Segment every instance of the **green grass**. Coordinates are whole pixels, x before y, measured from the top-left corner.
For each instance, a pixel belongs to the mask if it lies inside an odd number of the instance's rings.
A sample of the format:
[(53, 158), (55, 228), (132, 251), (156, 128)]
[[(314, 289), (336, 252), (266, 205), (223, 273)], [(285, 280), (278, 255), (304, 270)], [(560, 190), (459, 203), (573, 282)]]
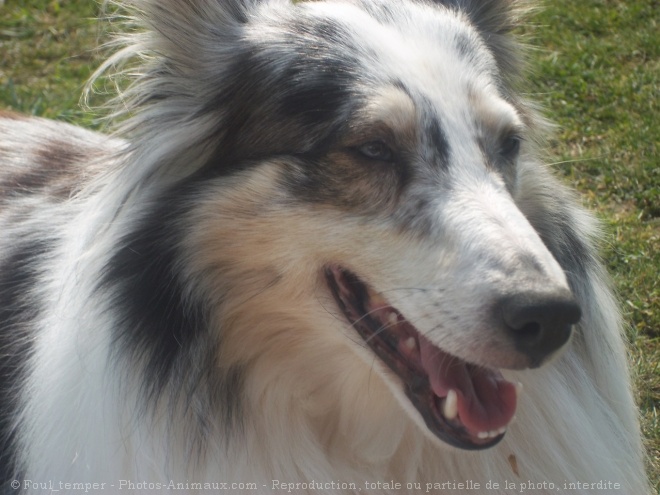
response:
[(98, 5), (92, 0), (61, 1), (49, 0), (7, 0), (0, 8), (0, 105), (25, 113), (64, 120), (90, 126), (94, 119), (79, 105), (83, 86), (97, 65), (96, 48), (99, 43), (100, 24), (95, 19), (98, 15)]
[[(660, 493), (660, 166), (658, 155), (660, 120), (658, 113), (660, 47), (659, 0), (546, 0), (544, 8), (530, 19), (533, 26), (522, 30), (537, 49), (532, 54), (535, 73), (531, 89), (559, 128), (549, 150), (557, 163), (557, 171), (581, 192), (585, 203), (600, 214), (608, 230), (604, 255), (619, 291), (629, 329), (629, 336), (644, 430), (649, 449), (649, 470), (652, 481)], [(0, 8), (0, 106), (31, 114), (61, 119), (88, 126), (94, 126), (94, 117), (80, 107), (79, 102), (83, 85), (99, 61), (95, 48), (103, 37), (99, 34), (103, 28), (94, 20), (99, 10), (93, 0), (7, 0)]]

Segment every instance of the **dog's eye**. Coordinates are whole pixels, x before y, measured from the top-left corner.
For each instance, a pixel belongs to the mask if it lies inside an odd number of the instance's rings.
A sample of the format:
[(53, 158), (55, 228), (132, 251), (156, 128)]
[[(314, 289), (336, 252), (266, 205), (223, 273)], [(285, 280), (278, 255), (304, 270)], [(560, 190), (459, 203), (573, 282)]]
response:
[(504, 139), (501, 145), (500, 152), (502, 156), (510, 160), (515, 160), (519, 153), (521, 141), (520, 137), (516, 135), (510, 135)]
[(371, 160), (386, 161), (392, 161), (393, 157), (393, 153), (389, 146), (381, 141), (372, 141), (359, 146), (357, 149), (361, 155)]

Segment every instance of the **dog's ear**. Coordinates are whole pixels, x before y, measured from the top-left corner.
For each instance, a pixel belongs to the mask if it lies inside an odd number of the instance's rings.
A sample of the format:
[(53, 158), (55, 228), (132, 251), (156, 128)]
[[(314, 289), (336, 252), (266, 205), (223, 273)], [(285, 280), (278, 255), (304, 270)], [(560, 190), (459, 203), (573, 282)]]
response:
[(260, 4), (277, 2), (284, 3), (292, 3), (288, 0), (115, 0), (113, 3), (143, 12), (147, 18), (157, 19), (160, 13), (164, 15), (163, 20), (170, 18), (174, 19), (179, 15), (183, 14), (188, 22), (193, 21), (189, 15), (193, 14), (200, 19), (205, 19), (217, 23), (231, 23), (235, 22), (244, 23), (248, 21), (249, 13), (257, 8)]
[[(236, 44), (236, 37), (240, 35), (241, 30), (249, 21), (254, 12), (266, 3), (276, 3), (272, 0), (116, 0), (119, 5), (128, 7), (129, 10), (135, 12), (139, 23), (152, 33), (150, 45), (162, 56), (181, 62), (196, 60), (212, 62), (206, 57), (217, 56), (224, 50), (232, 50)], [(287, 0), (275, 0), (279, 3), (291, 3)]]
[(515, 12), (520, 9), (520, 3), (514, 0), (432, 0), (432, 3), (460, 11), (466, 13), (472, 22), (480, 31), (485, 33), (504, 34), (508, 33), (515, 25)]
[(119, 93), (108, 105), (110, 116), (115, 123), (117, 133), (135, 143), (160, 143), (156, 148), (143, 150), (145, 157), (141, 163), (140, 172), (144, 178), (158, 168), (175, 179), (194, 172), (207, 157), (217, 129), (222, 128), (224, 115), (221, 111), (215, 112), (217, 100), (224, 98), (227, 86), (239, 84), (243, 60), (250, 57), (250, 45), (246, 40), (246, 33), (273, 10), (290, 8), (293, 0), (107, 0), (109, 16), (122, 28), (109, 46), (117, 50), (97, 70), (88, 85), (88, 91), (110, 82)]
[(515, 42), (509, 34), (520, 22), (520, 18), (530, 9), (523, 4), (523, 0), (430, 0), (435, 4), (464, 13), (472, 24), (477, 30), (495, 58), (500, 69), (502, 76), (510, 81), (516, 78), (520, 71), (522, 58), (520, 52), (520, 45)]
[[(239, 57), (240, 51), (249, 49), (244, 42), (245, 33), (253, 20), (259, 18), (261, 11), (271, 8), (289, 8), (294, 0), (107, 0), (112, 7), (111, 15), (122, 27), (113, 45), (119, 48), (97, 71), (92, 81), (102, 76), (113, 76), (119, 73), (122, 77), (122, 88), (126, 80), (137, 82), (122, 97), (123, 104), (141, 106), (146, 103), (176, 99), (180, 102), (179, 107), (193, 108), (195, 97), (203, 97), (206, 103), (212, 96), (212, 89), (222, 86), (220, 81), (229, 68)], [(121, 113), (131, 113), (135, 109), (127, 108)]]

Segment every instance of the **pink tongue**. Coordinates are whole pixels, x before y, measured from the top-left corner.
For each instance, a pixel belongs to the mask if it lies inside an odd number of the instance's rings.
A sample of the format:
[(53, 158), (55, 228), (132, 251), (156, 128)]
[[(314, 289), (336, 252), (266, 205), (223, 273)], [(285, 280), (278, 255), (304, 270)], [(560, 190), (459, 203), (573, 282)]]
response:
[(425, 337), (419, 336), (421, 360), (422, 366), (428, 375), (433, 392), (440, 398), (445, 397), (451, 388), (457, 392), (459, 418), (468, 431), (474, 434), (496, 430), (507, 425), (514, 416), (516, 408), (516, 392), (514, 384), (506, 381), (498, 371), (480, 368), (468, 364), (459, 358), (449, 355), (431, 344)]

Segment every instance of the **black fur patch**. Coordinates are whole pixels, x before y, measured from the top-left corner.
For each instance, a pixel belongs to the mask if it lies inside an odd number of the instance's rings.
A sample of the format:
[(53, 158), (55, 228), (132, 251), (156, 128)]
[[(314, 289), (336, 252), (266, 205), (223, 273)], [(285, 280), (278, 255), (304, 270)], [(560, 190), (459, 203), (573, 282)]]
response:
[(206, 336), (206, 320), (203, 306), (197, 301), (191, 301), (185, 294), (184, 282), (180, 278), (177, 266), (179, 254), (177, 245), (181, 238), (179, 230), (173, 225), (180, 207), (171, 202), (164, 202), (151, 211), (122, 242), (123, 246), (111, 259), (103, 278), (103, 288), (108, 290), (112, 298), (112, 310), (118, 313), (117, 344), (137, 361), (144, 363), (145, 371), (149, 378), (148, 393), (150, 397), (157, 396), (169, 381), (180, 356), (185, 354), (195, 340)]
[[(221, 370), (217, 368), (216, 356), (222, 337), (210, 332), (208, 303), (195, 295), (181, 273), (181, 258), (195, 253), (183, 253), (180, 244), (186, 234), (179, 221), (187, 214), (188, 201), (195, 192), (196, 184), (188, 184), (165, 194), (120, 243), (121, 247), (110, 260), (98, 289), (111, 298), (110, 309), (118, 320), (115, 329), (115, 352), (118, 357), (129, 356), (131, 366), (141, 367), (143, 371), (142, 392), (145, 397), (145, 404), (154, 405), (167, 394), (168, 405), (183, 405), (194, 414), (200, 398), (205, 407), (219, 407), (226, 421), (239, 419), (243, 369)], [(214, 414), (212, 410), (196, 415), (202, 419)]]

